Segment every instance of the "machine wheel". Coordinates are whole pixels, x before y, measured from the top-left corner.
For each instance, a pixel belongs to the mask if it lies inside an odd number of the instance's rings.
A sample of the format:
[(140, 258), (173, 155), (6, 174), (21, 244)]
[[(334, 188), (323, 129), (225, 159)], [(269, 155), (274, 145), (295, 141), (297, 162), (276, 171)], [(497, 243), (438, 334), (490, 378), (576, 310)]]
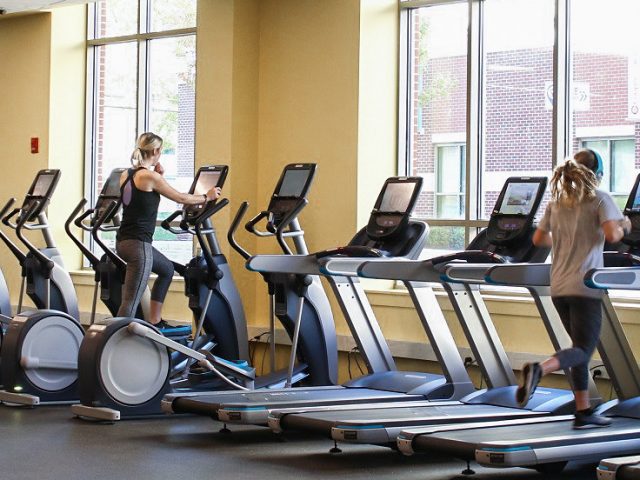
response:
[(62, 315), (50, 314), (40, 318), (27, 332), (22, 342), (20, 353), (21, 365), (33, 365), (33, 368), (24, 368), (25, 375), (32, 384), (41, 390), (51, 392), (61, 391), (71, 386), (77, 379), (77, 361), (79, 348), (84, 336), (84, 332), (81, 327)]
[(154, 398), (164, 387), (170, 372), (170, 355), (167, 348), (152, 341), (128, 332), (126, 324), (111, 335), (103, 346), (99, 359), (98, 371), (104, 390), (114, 401), (121, 404), (134, 406), (143, 404)]

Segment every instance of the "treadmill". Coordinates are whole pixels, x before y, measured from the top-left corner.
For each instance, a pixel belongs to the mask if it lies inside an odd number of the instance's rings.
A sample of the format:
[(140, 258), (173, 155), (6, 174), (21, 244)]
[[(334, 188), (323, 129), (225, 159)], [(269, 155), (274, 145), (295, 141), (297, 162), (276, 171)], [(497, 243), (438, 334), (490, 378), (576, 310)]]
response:
[(611, 480), (615, 479), (622, 480), (635, 480), (640, 479), (640, 455), (633, 456), (603, 459), (600, 463), (597, 470), (597, 476), (598, 480)]
[[(266, 426), (269, 411), (276, 408), (313, 405), (331, 406), (375, 401), (398, 402), (459, 398), (472, 391), (473, 387), (446, 323), (431, 289), (426, 285), (407, 284), (437, 356), (442, 359), (444, 375), (398, 371), (388, 346), (376, 321), (371, 307), (355, 273), (354, 266), (371, 257), (390, 255), (416, 259), (424, 247), (428, 231), (426, 223), (408, 220), (421, 190), (422, 178), (392, 177), (386, 181), (378, 197), (367, 226), (358, 232), (348, 246), (314, 254), (289, 256), (261, 255), (251, 258), (247, 264), (248, 268), (264, 274), (285, 273), (296, 275), (326, 275), (367, 366), (369, 374), (340, 386), (285, 389), (248, 392), (225, 392), (185, 396), (171, 395), (165, 397), (165, 411), (180, 413), (197, 413), (213, 417), (226, 423), (248, 423)], [(336, 270), (328, 266), (339, 258), (342, 260)]]
[[(570, 461), (585, 462), (596, 462), (611, 455), (631, 455), (640, 453), (640, 370), (620, 323), (611, 306), (610, 300), (605, 291), (602, 333), (598, 349), (618, 398), (600, 406), (596, 412), (612, 417), (612, 425), (607, 428), (573, 430), (573, 415), (501, 422), (487, 422), (475, 425), (465, 424), (454, 427), (442, 426), (426, 429), (407, 429), (398, 438), (398, 448), (405, 453), (441, 451), (467, 460), (474, 459), (482, 465), (496, 467), (529, 467), (547, 471), (560, 470)], [(629, 262), (638, 264), (634, 254), (640, 245), (640, 198), (639, 175), (623, 212), (632, 220), (632, 232), (623, 239), (623, 253), (616, 255), (605, 251), (605, 264)], [(595, 269), (585, 275), (585, 283), (593, 288), (610, 289), (640, 289), (640, 267), (607, 267)], [(613, 262), (606, 257), (615, 257)]]
[[(549, 254), (547, 249), (538, 250), (531, 244), (532, 223), (546, 184), (546, 178), (524, 178), (514, 177), (507, 180), (499, 197), (488, 227), (470, 246), (469, 250), (452, 255), (419, 262), (366, 262), (360, 269), (361, 275), (378, 278), (398, 278), (442, 283), (456, 309), (468, 340), (489, 387), (464, 397), (459, 402), (405, 405), (363, 405), (358, 408), (308, 409), (291, 409), (271, 412), (269, 424), (274, 431), (289, 429), (311, 430), (330, 436), (336, 441), (378, 444), (395, 448), (397, 435), (403, 430), (412, 426), (520, 418), (567, 412), (572, 409), (573, 395), (565, 390), (543, 388), (538, 391), (526, 409), (520, 409), (515, 401), (515, 377), (479, 294), (478, 282), (469, 283), (447, 273), (452, 266), (484, 271), (491, 266), (484, 263), (477, 265), (473, 262), (543, 259)], [(537, 302), (553, 345), (569, 345), (570, 341), (557, 316), (545, 292), (536, 291)], [(473, 297), (483, 315), (475, 317), (467, 313), (469, 309), (461, 308), (459, 297)], [(596, 391), (593, 382), (590, 390)], [(489, 329), (493, 334), (485, 335)], [(467, 260), (460, 263), (454, 260)], [(472, 249), (482, 247), (480, 251)]]

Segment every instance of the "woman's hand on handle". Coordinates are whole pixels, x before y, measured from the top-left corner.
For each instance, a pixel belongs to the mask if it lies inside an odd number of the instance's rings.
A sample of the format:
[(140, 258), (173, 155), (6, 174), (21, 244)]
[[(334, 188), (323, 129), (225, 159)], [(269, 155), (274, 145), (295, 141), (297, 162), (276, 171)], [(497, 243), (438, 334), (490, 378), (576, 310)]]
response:
[(207, 199), (206, 201), (212, 201), (218, 199), (221, 195), (221, 188), (219, 187), (214, 187), (211, 189), (205, 194)]

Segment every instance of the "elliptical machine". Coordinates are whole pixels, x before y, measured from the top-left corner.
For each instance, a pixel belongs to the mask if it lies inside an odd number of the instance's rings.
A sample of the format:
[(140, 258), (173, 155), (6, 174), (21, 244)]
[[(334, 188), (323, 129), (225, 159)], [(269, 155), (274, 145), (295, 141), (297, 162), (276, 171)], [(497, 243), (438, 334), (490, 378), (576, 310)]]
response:
[[(195, 235), (202, 250), (202, 256), (194, 258), (181, 272), (185, 278), (185, 292), (190, 299), (190, 306), (195, 315), (199, 315), (196, 333), (198, 339), (203, 330), (217, 342), (212, 351), (241, 361), (230, 361), (215, 355), (210, 349), (196, 351), (161, 335), (150, 325), (137, 319), (117, 318), (105, 328), (92, 327), (80, 350), (80, 396), (82, 405), (72, 405), (72, 411), (77, 417), (108, 421), (116, 421), (123, 417), (137, 417), (159, 414), (161, 397), (172, 390), (236, 388), (243, 389), (282, 384), (282, 372), (256, 379), (254, 369), (247, 365), (248, 351), (244, 313), (226, 260), (220, 251), (210, 219), (229, 202), (225, 199), (204, 206), (187, 206), (164, 221), (163, 226), (177, 234), (190, 233)], [(253, 226), (263, 218), (269, 218), (269, 229), (287, 228), (295, 219), (311, 182), (315, 166), (300, 165), (286, 167), (269, 209), (253, 219)], [(328, 334), (321, 330), (319, 335), (329, 338), (324, 343), (335, 350), (335, 333), (327, 299), (318, 282), (313, 290), (313, 296), (304, 296), (307, 316), (316, 316), (311, 328), (331, 326)], [(198, 172), (190, 191), (196, 194), (222, 184), (228, 167), (203, 167)], [(192, 370), (172, 381), (169, 349), (196, 360), (202, 368), (198, 373)], [(276, 313), (280, 319), (293, 322), (296, 317), (286, 305), (288, 294), (284, 289), (273, 288), (285, 296), (277, 300), (282, 307)], [(323, 367), (327, 374), (314, 381), (325, 381), (327, 375), (337, 376), (334, 363)], [(306, 365), (299, 365), (296, 371), (296, 381), (307, 378)], [(244, 204), (234, 222), (231, 237), (246, 208)], [(303, 232), (298, 228), (287, 234), (300, 237)], [(180, 229), (170, 224), (181, 215)], [(259, 232), (263, 236), (273, 236), (271, 232)], [(213, 320), (204, 323), (205, 316), (212, 316)], [(318, 320), (318, 310), (324, 315)], [(319, 363), (325, 359), (319, 354)], [(316, 329), (311, 335), (319, 336)], [(323, 372), (318, 366), (314, 371)]]
[[(98, 233), (115, 231), (119, 228), (120, 220), (118, 215), (120, 204), (120, 177), (126, 169), (118, 168), (112, 171), (103, 186), (94, 207), (83, 211), (88, 199), (83, 198), (72, 212), (65, 223), (65, 231), (87, 260), (94, 271), (94, 288), (91, 312), (91, 326), (95, 320), (98, 291), (101, 299), (113, 317), (116, 315), (121, 303), (122, 287), (126, 270), (126, 263), (104, 244)], [(72, 224), (90, 234), (105, 253), (100, 258), (90, 250), (81, 239), (74, 235), (71, 229)], [(150, 295), (147, 287), (135, 316), (142, 319), (148, 318)]]
[[(3, 343), (1, 355), (1, 367), (4, 390), (0, 391), (0, 402), (32, 406), (45, 402), (65, 403), (73, 400), (75, 396), (77, 353), (84, 331), (79, 321), (79, 314), (76, 294), (70, 277), (64, 268), (61, 256), (50, 233), (45, 211), (60, 178), (60, 170), (40, 170), (34, 180), (20, 208), (16, 208), (2, 218), (2, 222), (14, 229), (18, 238), (29, 251), (26, 255), (1, 231), (0, 236), (19, 261), (23, 277), (17, 314), (10, 323)], [(46, 246), (41, 249), (35, 247), (24, 235), (23, 230), (37, 230), (42, 232)], [(22, 304), (25, 291), (39, 310), (22, 312)], [(7, 212), (16, 200), (12, 198), (1, 211)], [(17, 217), (16, 224), (12, 223), (13, 217)]]

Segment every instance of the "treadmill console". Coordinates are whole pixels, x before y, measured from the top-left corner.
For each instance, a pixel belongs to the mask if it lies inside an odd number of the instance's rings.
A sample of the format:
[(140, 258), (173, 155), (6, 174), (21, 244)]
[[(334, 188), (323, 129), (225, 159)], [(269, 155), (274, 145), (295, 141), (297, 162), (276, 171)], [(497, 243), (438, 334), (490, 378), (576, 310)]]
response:
[[(194, 195), (203, 195), (212, 188), (217, 187), (223, 188), (228, 172), (228, 166), (224, 165), (214, 165), (210, 166), (204, 166), (199, 168), (188, 192)], [(183, 219), (188, 223), (192, 223), (202, 212), (205, 207), (205, 203), (192, 205), (185, 205), (183, 209)], [(210, 206), (213, 202), (207, 202), (206, 206)]]
[(115, 219), (119, 211), (121, 199), (120, 184), (120, 180), (122, 173), (127, 169), (123, 168), (115, 168), (110, 174), (104, 184), (96, 202), (91, 220), (92, 227), (98, 219), (103, 216), (105, 212), (114, 201), (118, 203), (118, 207), (114, 209), (108, 217), (103, 219), (103, 224), (108, 223)]
[(271, 217), (268, 222), (276, 226), (299, 204), (300, 200), (306, 198), (316, 170), (316, 164), (308, 163), (303, 164), (290, 164), (285, 167), (272, 196), (268, 208)]
[(528, 234), (541, 201), (548, 181), (546, 177), (510, 177), (504, 185), (492, 213), (487, 230), (487, 240), (494, 245), (501, 246), (511, 245), (520, 240)]
[(39, 171), (30, 187), (21, 207), (20, 217), (26, 214), (35, 202), (39, 202), (38, 207), (26, 221), (35, 221), (48, 205), (54, 192), (60, 177), (62, 171), (55, 169), (47, 169)]
[(414, 207), (421, 190), (423, 179), (420, 177), (392, 177), (387, 179), (377, 199), (369, 220), (366, 230), (370, 238), (378, 240), (386, 237), (390, 237), (403, 228), (408, 223), (410, 215)]

